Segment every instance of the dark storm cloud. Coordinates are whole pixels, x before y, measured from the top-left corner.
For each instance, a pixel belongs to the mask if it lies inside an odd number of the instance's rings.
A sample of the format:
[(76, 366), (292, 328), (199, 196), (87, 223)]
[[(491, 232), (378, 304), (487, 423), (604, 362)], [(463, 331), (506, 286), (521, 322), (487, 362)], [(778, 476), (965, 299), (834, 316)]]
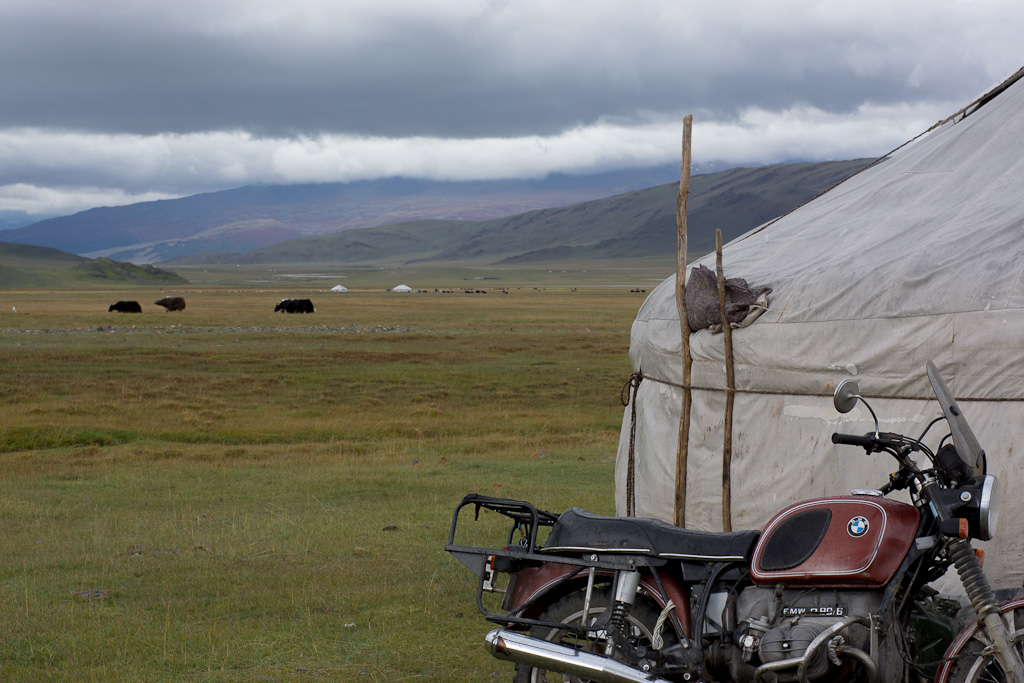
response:
[(0, 10), (0, 210), (52, 211), (236, 186), (251, 182), (311, 182), (402, 175), (437, 178), (528, 177), (663, 163), (678, 157), (678, 131), (683, 114), (695, 114), (694, 159), (743, 163), (879, 155), (930, 125), (1019, 65), (1017, 26), (1024, 20), (1024, 5), (1004, 0), (975, 3), (935, 0), (835, 2), (724, 0), (711, 4), (652, 0), (176, 0), (4, 0)]
[[(970, 56), (946, 59), (911, 83), (913, 69), (927, 57), (915, 42), (901, 49), (898, 35), (862, 33), (864, 24), (837, 25), (805, 19), (813, 32), (801, 32), (798, 14), (792, 26), (766, 32), (752, 22), (729, 24), (714, 14), (661, 10), (667, 3), (641, 3), (661, 25), (637, 26), (634, 3), (587, 3), (594, 17), (584, 22), (573, 12), (552, 14), (528, 2), (515, 15), (512, 4), (464, 3), (467, 11), (389, 15), (359, 6), (325, 15), (323, 26), (288, 23), (230, 28), (230, 18), (197, 4), (177, 13), (150, 3), (96, 3), (94, 12), (43, 1), (0, 16), (0, 77), (5, 93), (0, 126), (35, 126), (144, 134), (240, 129), (268, 135), (333, 132), (388, 136), (424, 135), (464, 137), (550, 134), (603, 117), (631, 118), (638, 112), (700, 110), (715, 118), (729, 117), (750, 106), (779, 109), (800, 101), (830, 112), (850, 112), (864, 102), (893, 103), (924, 93), (939, 100), (962, 98), (965, 87), (994, 79), (986, 62)], [(932, 45), (944, 41), (942, 32), (931, 36)], [(299, 4), (295, 12), (310, 14), (311, 7)], [(643, 31), (630, 37), (622, 32), (635, 28)]]

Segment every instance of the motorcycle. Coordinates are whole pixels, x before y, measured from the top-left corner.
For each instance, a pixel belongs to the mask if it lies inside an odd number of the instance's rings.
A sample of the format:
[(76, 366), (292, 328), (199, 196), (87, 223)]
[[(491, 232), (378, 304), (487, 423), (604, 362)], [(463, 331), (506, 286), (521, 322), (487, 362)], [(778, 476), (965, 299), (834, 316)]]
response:
[[(983, 553), (973, 550), (970, 539), (991, 540), (998, 522), (998, 481), (986, 471), (986, 456), (933, 362), (927, 363), (927, 375), (942, 412), (917, 438), (879, 431), (878, 419), (852, 379), (844, 380), (835, 390), (833, 403), (841, 414), (863, 402), (874, 419), (874, 431), (863, 435), (833, 433), (832, 443), (863, 447), (866, 453), (888, 453), (899, 465), (882, 488), (799, 502), (780, 511), (761, 531), (705, 532), (681, 529), (655, 519), (599, 516), (574, 507), (557, 516), (524, 501), (469, 494), (457, 505), (445, 549), (478, 575), (477, 607), (496, 627), (485, 636), (486, 649), (496, 658), (515, 663), (514, 683), (554, 680), (617, 683), (847, 681), (889, 683), (933, 680), (943, 683), (1002, 681), (1024, 683), (1024, 597), (999, 603), (982, 567)], [(468, 509), (499, 523), (485, 526), (502, 539), (487, 545), (461, 544), (466, 527), (459, 522)], [(954, 567), (973, 612), (929, 586)], [(949, 431), (933, 452), (923, 441), (933, 426), (945, 420)], [(911, 504), (885, 497), (895, 491), (908, 491)]]

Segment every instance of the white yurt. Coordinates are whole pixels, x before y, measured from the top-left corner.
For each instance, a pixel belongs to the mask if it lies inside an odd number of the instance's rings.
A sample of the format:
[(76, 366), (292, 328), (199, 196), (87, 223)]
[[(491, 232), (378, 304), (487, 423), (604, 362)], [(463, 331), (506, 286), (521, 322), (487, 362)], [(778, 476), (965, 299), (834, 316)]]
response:
[(339, 293), (348, 292), (348, 288), (344, 286), (339, 284), (331, 288), (330, 292), (335, 292)]
[[(988, 455), (988, 470), (1002, 482), (1002, 518), (996, 540), (978, 545), (987, 551), (986, 569), (995, 587), (1022, 586), (1024, 574), (1024, 506), (1016, 502), (1024, 487), (1024, 400), (1024, 87), (1023, 68), (926, 134), (796, 210), (729, 243), (723, 249), (724, 276), (744, 279), (753, 287), (771, 287), (767, 311), (749, 326), (732, 332), (736, 388), (731, 463), (731, 528), (759, 529), (780, 509), (799, 500), (881, 486), (896, 467), (888, 456), (830, 443), (832, 432), (865, 433), (874, 427), (863, 405), (842, 416), (832, 406), (831, 393), (842, 379), (854, 376), (881, 421), (881, 429), (918, 436), (939, 411), (924, 370), (927, 360), (934, 360)], [(673, 521), (682, 375), (681, 339), (673, 275), (647, 297), (631, 328), (630, 358), (637, 384), (624, 413), (615, 477), (617, 513), (627, 515), (627, 487), (632, 487), (633, 514)], [(726, 396), (724, 336), (704, 329), (690, 334), (692, 403), (685, 485), (685, 527), (702, 530), (722, 529), (722, 468)], [(690, 265), (716, 266), (714, 253)], [(929, 432), (933, 448), (945, 433)]]
[(400, 284), (392, 289), (393, 292), (400, 292), (405, 293), (412, 292), (412, 288), (404, 284)]

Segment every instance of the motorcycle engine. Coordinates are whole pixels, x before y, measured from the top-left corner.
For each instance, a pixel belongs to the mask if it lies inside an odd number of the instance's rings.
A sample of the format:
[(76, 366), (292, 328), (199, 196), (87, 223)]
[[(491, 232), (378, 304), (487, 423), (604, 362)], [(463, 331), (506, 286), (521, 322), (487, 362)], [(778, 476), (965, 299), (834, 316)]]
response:
[[(851, 616), (868, 616), (877, 610), (881, 597), (880, 591), (824, 589), (781, 589), (750, 587), (742, 592), (736, 602), (737, 631), (734, 641), (742, 651), (740, 656), (746, 668), (802, 657), (814, 639), (831, 626)], [(865, 651), (869, 650), (870, 630), (859, 624), (852, 624), (831, 638), (813, 654), (806, 667), (807, 680), (821, 680), (840, 667), (854, 665), (841, 655), (841, 647), (851, 647)], [(778, 681), (796, 680), (796, 666), (775, 671)]]
[[(758, 652), (762, 662), (776, 662), (802, 655), (814, 639), (827, 627), (814, 623), (797, 623), (792, 625), (786, 624), (769, 630), (759, 639)], [(830, 662), (825, 650), (820, 647), (813, 656), (806, 669), (808, 679), (815, 680), (828, 672)]]

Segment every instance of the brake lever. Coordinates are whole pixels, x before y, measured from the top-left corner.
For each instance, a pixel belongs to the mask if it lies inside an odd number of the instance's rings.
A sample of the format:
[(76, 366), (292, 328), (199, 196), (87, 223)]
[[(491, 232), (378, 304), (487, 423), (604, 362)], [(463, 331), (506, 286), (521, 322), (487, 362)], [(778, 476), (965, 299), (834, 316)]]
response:
[(908, 489), (910, 485), (910, 476), (912, 473), (902, 470), (889, 474), (889, 482), (879, 489), (883, 494), (887, 494), (891, 492)]

